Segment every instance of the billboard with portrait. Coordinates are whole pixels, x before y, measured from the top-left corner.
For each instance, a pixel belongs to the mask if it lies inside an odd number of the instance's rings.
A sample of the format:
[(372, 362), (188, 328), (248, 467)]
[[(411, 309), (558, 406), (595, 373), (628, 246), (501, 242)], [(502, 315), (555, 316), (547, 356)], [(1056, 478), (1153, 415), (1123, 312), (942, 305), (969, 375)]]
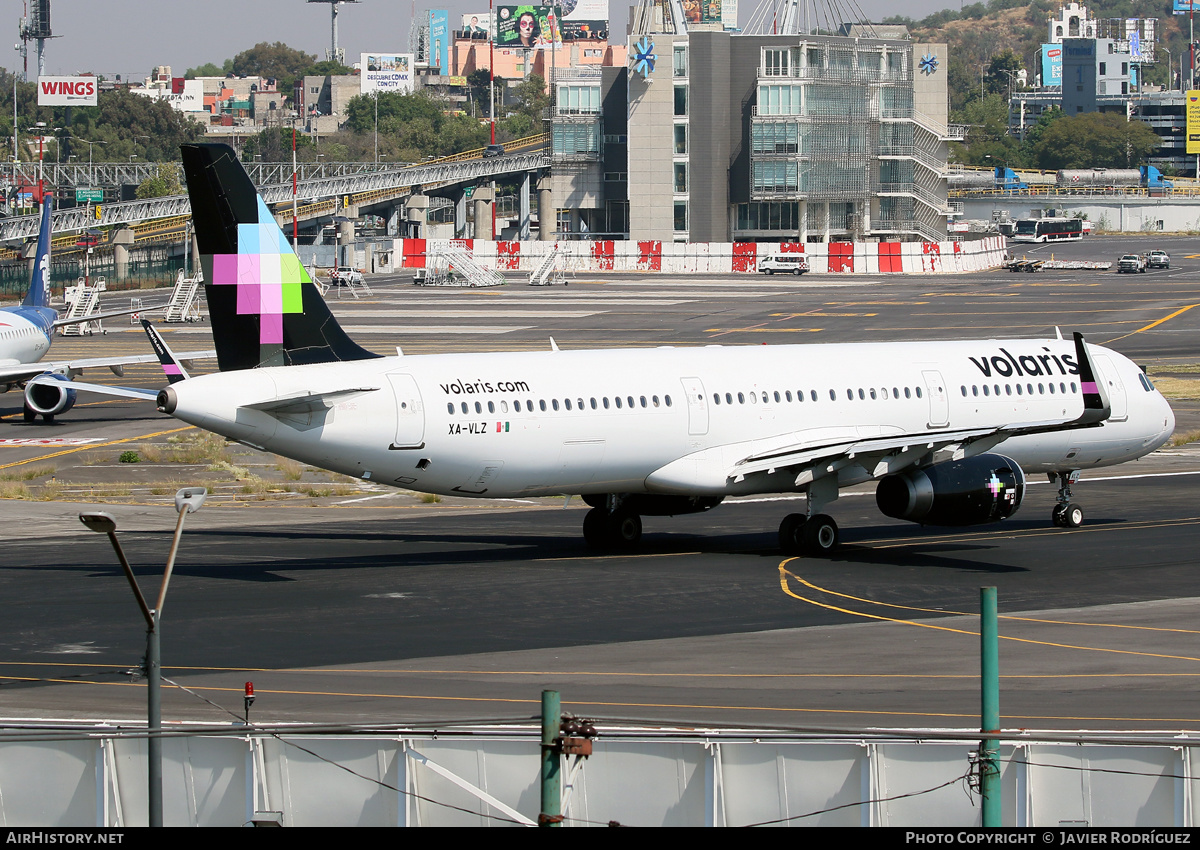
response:
[(483, 11), (462, 15), (461, 32), (472, 37), (494, 35), (494, 19), (491, 12)]
[(556, 42), (561, 44), (561, 35), (559, 25), (559, 14), (555, 6), (542, 6), (522, 5), (520, 6), (498, 6), (496, 43), (499, 47), (533, 49), (549, 47)]
[(413, 78), (412, 71), (414, 59), (413, 54), (377, 53), (361, 53), (360, 58), (360, 93), (370, 93), (374, 91), (408, 93), (413, 92)]

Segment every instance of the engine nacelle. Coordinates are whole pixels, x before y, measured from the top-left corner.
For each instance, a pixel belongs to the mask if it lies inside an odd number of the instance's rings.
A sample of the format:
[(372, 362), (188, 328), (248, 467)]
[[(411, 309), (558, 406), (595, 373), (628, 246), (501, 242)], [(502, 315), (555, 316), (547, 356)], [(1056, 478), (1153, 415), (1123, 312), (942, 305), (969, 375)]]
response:
[[(644, 516), (676, 516), (707, 511), (723, 501), (724, 496), (695, 496), (644, 494), (628, 494), (621, 501), (622, 509)], [(607, 494), (584, 494), (581, 499), (592, 508), (607, 508), (608, 498)]]
[(929, 525), (966, 526), (1000, 521), (1014, 515), (1020, 506), (1025, 492), (1025, 476), (1018, 464), (1010, 458), (997, 454), (983, 454), (968, 459), (945, 462), (928, 467), (887, 476), (880, 480), (876, 493), (877, 504), (882, 513), (888, 516)]
[[(70, 379), (63, 375), (55, 373), (47, 373), (39, 378), (38, 382), (30, 382), (26, 385), (25, 404), (39, 415), (51, 416), (66, 412), (72, 408), (76, 400), (76, 391), (70, 387)], [(47, 378), (54, 379), (55, 383), (47, 382)]]

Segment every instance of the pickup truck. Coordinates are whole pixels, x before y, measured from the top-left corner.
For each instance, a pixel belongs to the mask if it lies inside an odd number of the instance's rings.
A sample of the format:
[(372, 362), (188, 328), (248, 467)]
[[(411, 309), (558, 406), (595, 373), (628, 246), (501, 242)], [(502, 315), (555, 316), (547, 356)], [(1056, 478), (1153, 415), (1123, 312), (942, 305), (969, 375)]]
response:
[(363, 276), (360, 270), (350, 267), (336, 267), (330, 271), (330, 285), (339, 286), (362, 285), (363, 281)]
[(1146, 270), (1146, 259), (1144, 255), (1134, 254), (1126, 254), (1119, 259), (1117, 269), (1118, 273), (1144, 273)]
[(1148, 268), (1161, 268), (1168, 269), (1170, 266), (1170, 256), (1165, 251), (1159, 250), (1152, 250), (1146, 254), (1146, 260)]

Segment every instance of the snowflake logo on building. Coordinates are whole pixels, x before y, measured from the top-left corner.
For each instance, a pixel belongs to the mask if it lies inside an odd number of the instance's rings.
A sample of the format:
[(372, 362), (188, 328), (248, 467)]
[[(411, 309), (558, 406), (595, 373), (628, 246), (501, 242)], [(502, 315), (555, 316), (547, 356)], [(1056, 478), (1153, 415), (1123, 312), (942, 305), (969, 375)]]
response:
[(635, 44), (635, 51), (632, 58), (634, 70), (647, 78), (653, 73), (657, 57), (654, 52), (654, 42), (647, 37), (643, 38)]
[(939, 62), (938, 58), (934, 55), (930, 54), (924, 54), (920, 60), (919, 64), (919, 68), (921, 72), (927, 75), (931, 75), (937, 71)]

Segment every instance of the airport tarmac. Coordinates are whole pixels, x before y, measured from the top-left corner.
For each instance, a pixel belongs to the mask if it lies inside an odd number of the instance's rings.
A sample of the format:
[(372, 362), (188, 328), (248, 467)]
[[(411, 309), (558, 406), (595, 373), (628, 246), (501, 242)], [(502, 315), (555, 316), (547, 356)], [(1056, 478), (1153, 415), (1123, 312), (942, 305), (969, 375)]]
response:
[[(144, 710), (144, 689), (128, 675), (145, 646), (140, 617), (107, 541), (77, 523), (80, 510), (109, 510), (143, 583), (160, 571), (174, 523), (169, 494), (193, 480), (213, 486), (214, 498), (189, 522), (164, 614), (164, 675), (190, 689), (167, 692), (163, 715), (174, 722), (240, 717), (242, 684), (253, 680), (258, 697), (251, 719), (324, 723), (432, 723), (532, 716), (542, 687), (558, 687), (568, 710), (595, 717), (666, 723), (822, 728), (969, 727), (978, 724), (978, 588), (997, 586), (1003, 622), (1001, 711), (1005, 728), (1137, 730), (1195, 729), (1200, 721), (1200, 579), (1196, 575), (1200, 446), (1169, 449), (1133, 464), (1088, 473), (1075, 491), (1088, 516), (1083, 528), (1069, 532), (1049, 526), (1053, 487), (1033, 478), (1022, 512), (1002, 525), (955, 530), (926, 529), (881, 518), (869, 488), (845, 495), (832, 508), (845, 544), (834, 559), (783, 559), (773, 547), (778, 521), (799, 503), (771, 497), (730, 501), (708, 514), (646, 520), (645, 546), (635, 554), (596, 555), (582, 545), (580, 500), (436, 501), (301, 471), (308, 492), (282, 489), (287, 474), (266, 457), (234, 456), (224, 462), (117, 464), (117, 453), (189, 437), (181, 423), (127, 402), (82, 403), (50, 426), (21, 422), (19, 395), (0, 396), (0, 439), (37, 439), (0, 450), (0, 475), (54, 467), (27, 485), (58, 487), (58, 501), (3, 500), (5, 555), (0, 564), (7, 627), (0, 632), (0, 713), (9, 717), (137, 718)], [(1070, 259), (1163, 247), (1173, 255), (1172, 269), (1131, 276), (1112, 273), (982, 274), (937, 277), (571, 278), (569, 287), (435, 290), (375, 279), (369, 298), (331, 300), (341, 321), (376, 351), (524, 350), (586, 347), (1032, 336), (1077, 330), (1150, 366), (1187, 377), (1200, 351), (1200, 238), (1095, 238), (1034, 251)], [(110, 322), (108, 337), (56, 340), (51, 356), (144, 349), (140, 330)], [(205, 326), (165, 326), (176, 349), (208, 347)], [(1175, 401), (1179, 432), (1200, 429), (1200, 405)], [(156, 387), (159, 377), (150, 367), (129, 370), (120, 383)], [(244, 471), (281, 486), (246, 491)]]

